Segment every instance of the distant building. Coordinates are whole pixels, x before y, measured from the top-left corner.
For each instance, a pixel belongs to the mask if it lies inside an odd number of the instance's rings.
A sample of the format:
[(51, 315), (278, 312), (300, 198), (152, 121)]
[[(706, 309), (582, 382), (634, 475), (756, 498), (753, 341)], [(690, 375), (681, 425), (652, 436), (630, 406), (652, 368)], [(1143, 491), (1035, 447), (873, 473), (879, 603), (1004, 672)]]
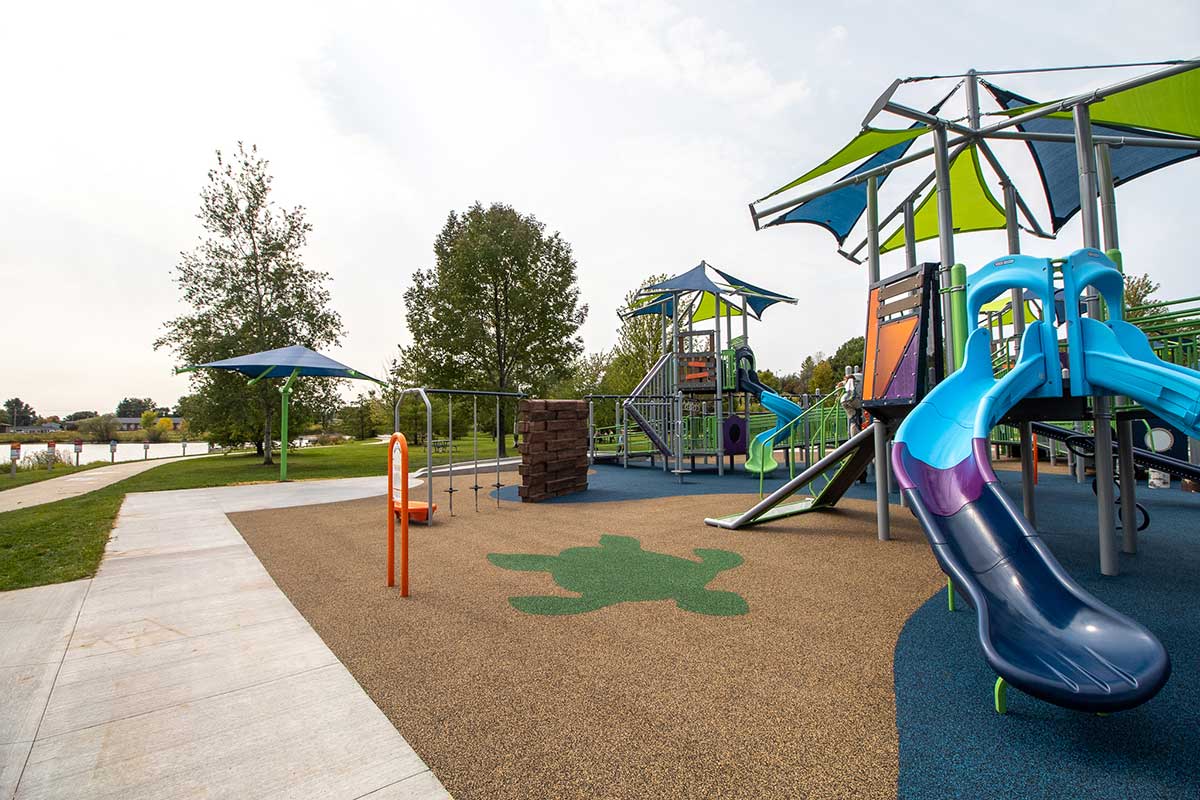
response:
[(40, 424), (23, 426), (18, 426), (12, 429), (12, 433), (49, 433), (62, 430), (62, 425), (58, 423), (49, 422)]
[[(118, 428), (122, 431), (137, 431), (142, 430), (141, 417), (117, 417)], [(172, 421), (172, 429), (178, 431), (185, 418), (175, 416), (167, 417), (164, 416)]]

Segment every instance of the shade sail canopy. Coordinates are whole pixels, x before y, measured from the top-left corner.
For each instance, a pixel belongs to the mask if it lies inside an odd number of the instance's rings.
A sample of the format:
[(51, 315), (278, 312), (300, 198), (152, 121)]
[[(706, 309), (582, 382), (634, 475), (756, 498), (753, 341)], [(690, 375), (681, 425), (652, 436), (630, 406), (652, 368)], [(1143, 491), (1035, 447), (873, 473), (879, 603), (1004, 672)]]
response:
[[(766, 227), (796, 223), (810, 223), (824, 228), (834, 235), (841, 247), (867, 208), (867, 182), (863, 181), (845, 186), (803, 203), (771, 221)], [(911, 148), (916, 136), (900, 139), (895, 143), (879, 151), (861, 164), (840, 177), (839, 181), (876, 169), (904, 157)], [(956, 87), (926, 112), (935, 116), (958, 89)], [(913, 124), (908, 130), (923, 133), (930, 130), (920, 122)], [(891, 173), (887, 172), (877, 177), (877, 186), (882, 186)]]
[(706, 263), (702, 261), (697, 266), (682, 274), (643, 288), (639, 293), (668, 291), (673, 292), (708, 291), (709, 292), (718, 293), (722, 290), (706, 274)]
[(296, 345), (202, 364), (187, 369), (206, 368), (235, 371), (254, 378), (286, 378), (292, 375), (347, 378), (368, 380), (380, 383), (377, 379), (353, 369), (306, 347)]
[[(1056, 232), (1080, 209), (1080, 201), (1075, 143), (1069, 142), (1027, 141), (1026, 145), (1036, 165), (1050, 212), (1052, 230)], [(1200, 155), (1198, 150), (1124, 145), (1109, 151), (1115, 186), (1159, 169)], [(1035, 133), (1074, 134), (1074, 123), (1068, 114), (1067, 119), (1052, 115), (1017, 125), (1018, 129)], [(986, 82), (981, 82), (1002, 108), (1016, 110), (1034, 105), (1029, 99)], [(1169, 139), (1152, 131), (1098, 124), (1093, 120), (1093, 135), (1122, 136), (1139, 136)], [(1109, 101), (1105, 101), (1094, 106), (1097, 112)], [(1200, 71), (1183, 74), (1200, 76)]]
[(759, 320), (766, 308), (779, 302), (796, 303), (796, 299), (752, 284), (703, 261), (688, 272), (642, 288), (634, 299), (632, 308), (620, 315), (625, 318), (661, 314), (673, 318), (676, 312), (675, 305), (676, 296), (684, 314), (694, 322), (704, 321), (717, 316), (742, 316), (741, 306), (744, 301), (749, 314)]
[[(1004, 209), (992, 194), (984, 180), (976, 147), (972, 145), (961, 151), (951, 163), (949, 174), (953, 228), (956, 233), (1004, 228), (1006, 221)], [(936, 188), (928, 193), (914, 212), (914, 240), (920, 242), (938, 237), (937, 192)], [(880, 253), (887, 252), (905, 246), (904, 230), (902, 224), (881, 244)]]
[(823, 163), (783, 186), (771, 192), (756, 202), (772, 197), (839, 168), (851, 164), (899, 145), (908, 143), (933, 129), (917, 123), (908, 129), (883, 129), (867, 128), (863, 130), (850, 142)]
[[(843, 244), (851, 231), (858, 222), (867, 207), (867, 184), (866, 181), (843, 187), (802, 204), (770, 222), (768, 226), (797, 223), (811, 223), (825, 228), (837, 239), (839, 246)], [(910, 138), (881, 151), (842, 177), (851, 177), (881, 166), (904, 156), (913, 143)], [(889, 175), (882, 175), (877, 183), (881, 184)]]
[[(1142, 129), (1142, 135), (1149, 131), (1200, 138), (1200, 70), (1192, 69), (1112, 94), (1089, 105), (1093, 124), (1109, 124)], [(1048, 105), (1023, 98), (1022, 104), (1006, 108), (1005, 114), (1013, 117)], [(1071, 119), (1072, 115), (1069, 110), (1052, 113), (1049, 118)]]

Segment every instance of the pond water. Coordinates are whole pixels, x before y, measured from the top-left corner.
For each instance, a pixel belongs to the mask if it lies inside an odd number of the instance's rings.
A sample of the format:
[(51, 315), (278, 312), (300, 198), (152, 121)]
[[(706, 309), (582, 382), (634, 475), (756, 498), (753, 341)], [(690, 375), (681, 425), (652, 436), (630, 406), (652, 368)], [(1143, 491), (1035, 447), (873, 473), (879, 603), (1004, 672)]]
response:
[[(161, 458), (184, 455), (183, 443), (176, 442), (150, 443), (148, 452), (144, 451), (144, 445), (140, 442), (119, 442), (115, 455), (111, 454), (109, 444), (84, 443), (79, 458), (80, 465), (96, 461), (108, 462), (112, 460), (119, 462)], [(20, 455), (22, 459), (46, 449), (46, 443), (22, 443)], [(208, 442), (187, 442), (186, 447), (186, 455), (201, 455), (209, 452)], [(55, 445), (58, 452), (69, 457), (74, 462), (74, 445), (70, 442), (60, 442)], [(7, 467), (9, 460), (9, 444), (0, 437), (0, 463)]]

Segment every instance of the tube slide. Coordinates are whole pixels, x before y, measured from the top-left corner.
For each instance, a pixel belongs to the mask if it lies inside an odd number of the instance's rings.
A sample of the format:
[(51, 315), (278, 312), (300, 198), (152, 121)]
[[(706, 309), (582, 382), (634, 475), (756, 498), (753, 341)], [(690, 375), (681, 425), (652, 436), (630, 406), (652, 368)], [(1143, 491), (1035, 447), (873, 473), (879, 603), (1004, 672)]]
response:
[(771, 472), (779, 466), (772, 454), (776, 441), (793, 421), (804, 412), (799, 406), (764, 387), (758, 398), (764, 407), (776, 415), (776, 427), (757, 435), (748, 445), (745, 469), (755, 474)]
[[(1170, 659), (1160, 642), (1143, 626), (1096, 600), (1069, 576), (999, 484), (989, 461), (988, 437), (993, 426), (1023, 397), (1061, 394), (1056, 331), (1040, 319), (1027, 326), (1017, 365), (999, 381), (993, 378), (988, 330), (979, 328), (969, 335), (963, 367), (933, 390), (904, 421), (896, 436), (893, 458), (897, 479), (941, 566), (970, 601), (977, 614), (979, 639), (987, 662), (1004, 681), (1033, 696), (1061, 706), (1084, 711), (1109, 712), (1134, 707), (1152, 698), (1170, 677)], [(1013, 287), (1031, 290), (1043, 299), (1043, 308), (1053, 308), (1053, 275), (1049, 260), (1009, 255), (984, 267), (968, 281), (967, 320), (977, 320), (980, 306)], [(1142, 368), (1123, 363), (1129, 371), (1122, 380), (1132, 384)], [(997, 710), (1001, 709), (1002, 682), (997, 683)], [(1102, 366), (1096, 380), (1108, 380)]]

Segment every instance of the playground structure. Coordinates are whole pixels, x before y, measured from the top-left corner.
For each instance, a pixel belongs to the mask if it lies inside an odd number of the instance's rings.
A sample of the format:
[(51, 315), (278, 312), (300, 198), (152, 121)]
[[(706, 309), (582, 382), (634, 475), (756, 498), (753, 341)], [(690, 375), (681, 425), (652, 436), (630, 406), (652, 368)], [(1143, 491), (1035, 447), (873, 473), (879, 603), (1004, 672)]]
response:
[[(795, 304), (795, 299), (754, 285), (703, 262), (687, 272), (641, 289), (622, 317), (657, 316), (660, 320), (660, 356), (629, 396), (590, 396), (589, 454), (593, 462), (618, 460), (627, 467), (631, 458), (662, 459), (662, 468), (681, 476), (697, 468), (697, 459), (714, 460), (718, 475), (734, 467), (734, 455), (747, 455), (745, 469), (761, 474), (778, 467), (770, 453), (787, 438), (789, 464), (794, 468), (791, 452), (794, 446), (823, 448), (838, 435), (836, 417), (842, 412), (826, 399), (799, 398), (799, 404), (772, 391), (757, 381), (754, 354), (747, 339), (750, 316), (760, 320), (765, 309), (779, 302)], [(595, 425), (596, 401), (614, 400), (615, 425), (603, 430)], [(781, 432), (806, 409), (815, 409), (806, 421), (805, 438), (799, 441), (799, 429), (788, 438)], [(751, 398), (766, 406), (767, 414), (751, 414)], [(733, 336), (733, 317), (741, 317), (741, 336)]]
[[(1043, 105), (1000, 88), (969, 70), (943, 100), (925, 113), (893, 99), (906, 81), (896, 80), (874, 103), (857, 138), (823, 164), (749, 205), (755, 228), (802, 222), (821, 225), (836, 236), (841, 254), (856, 263), (865, 248), (870, 290), (864, 405), (872, 414), (873, 461), (894, 466), (903, 497), (919, 520), (953, 588), (961, 585), (979, 617), (979, 637), (989, 664), (997, 672), (996, 711), (1004, 712), (1008, 683), (1044, 700), (1077, 710), (1108, 711), (1133, 707), (1152, 697), (1167, 679), (1171, 665), (1161, 645), (1147, 630), (1096, 601), (1069, 578), (1037, 537), (1034, 493), (1035, 465), (1034, 422), (1076, 421), (1076, 439), (1042, 427), (1043, 436), (1073, 440), (1075, 475), (1082, 482), (1087, 460), (1079, 439), (1085, 419), (1092, 421), (1099, 554), (1102, 575), (1118, 574), (1114, 480), (1119, 485), (1122, 550), (1137, 551), (1136, 461), (1148, 466), (1155, 453), (1135, 453), (1132, 422), (1149, 411), (1192, 438), (1200, 436), (1195, 317), (1186, 305), (1197, 298), (1125, 309), (1114, 186), (1200, 154), (1200, 60), (1191, 60)], [(908, 272), (916, 270), (916, 241), (938, 239), (940, 315), (929, 328), (933, 336), (903, 349), (928, 358), (921, 368), (900, 368), (904, 380), (929, 378), (928, 396), (889, 397), (898, 376), (885, 370), (904, 335), (901, 308), (888, 306), (880, 274), (880, 254), (903, 248)], [(1020, 256), (1020, 230), (1051, 239), (989, 145), (989, 140), (1024, 141), (1039, 173), (1056, 233), (1077, 211), (1081, 216), (1084, 248), (1062, 262)], [(1022, 461), (1022, 515), (999, 489), (988, 459), (993, 429), (1002, 422), (1016, 426)], [(954, 233), (1005, 229), (1009, 253), (971, 276), (954, 258)], [(881, 221), (878, 188), (896, 169), (933, 155), (934, 170)], [(855, 461), (867, 440), (865, 432), (819, 463), (776, 493), (790, 495), (821, 473)], [(782, 496), (768, 498), (742, 515), (706, 521), (729, 528), (788, 515)], [(877, 536), (889, 539), (888, 469), (876, 469)], [(829, 186), (795, 195), (796, 186), (855, 162), (863, 162)], [(945, 119), (940, 108), (961, 88), (965, 88), (966, 118)], [(909, 120), (907, 129), (872, 128), (869, 124), (884, 111)], [(1003, 204), (996, 201), (983, 178), (982, 157), (1003, 188)], [(867, 231), (862, 244), (848, 250), (841, 247), (865, 213)], [(996, 100), (998, 120), (984, 124), (980, 88)], [(936, 375), (936, 344), (942, 343), (947, 379)], [(789, 513), (821, 507), (819, 491)], [(915, 139), (928, 133), (932, 147), (909, 154)], [(1174, 472), (1191, 478), (1196, 469), (1176, 458)], [(881, 239), (881, 227), (899, 217), (897, 228)], [(889, 437), (898, 428), (895, 453), (889, 458)], [(1145, 329), (1124, 320), (1128, 311)], [(1122, 403), (1114, 420), (1113, 396)], [(879, 393), (880, 374), (889, 388)]]

